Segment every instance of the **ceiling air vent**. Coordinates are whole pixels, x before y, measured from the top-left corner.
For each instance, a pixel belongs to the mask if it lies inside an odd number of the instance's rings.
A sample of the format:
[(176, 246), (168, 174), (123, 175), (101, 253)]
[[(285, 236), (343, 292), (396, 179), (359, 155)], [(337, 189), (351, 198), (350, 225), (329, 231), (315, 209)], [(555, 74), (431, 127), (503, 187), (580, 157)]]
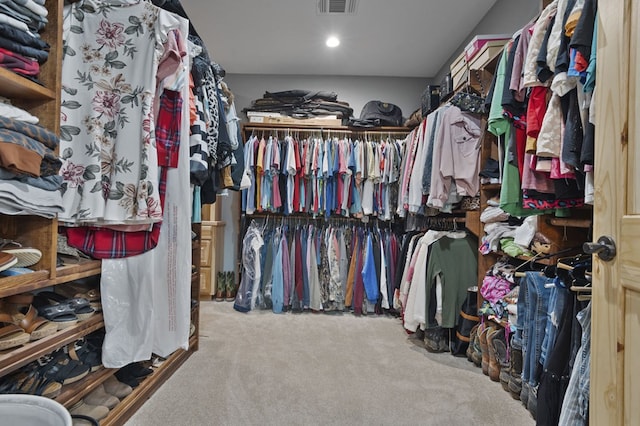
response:
[(317, 5), (317, 13), (321, 15), (348, 14), (352, 15), (356, 13), (357, 0), (318, 0)]

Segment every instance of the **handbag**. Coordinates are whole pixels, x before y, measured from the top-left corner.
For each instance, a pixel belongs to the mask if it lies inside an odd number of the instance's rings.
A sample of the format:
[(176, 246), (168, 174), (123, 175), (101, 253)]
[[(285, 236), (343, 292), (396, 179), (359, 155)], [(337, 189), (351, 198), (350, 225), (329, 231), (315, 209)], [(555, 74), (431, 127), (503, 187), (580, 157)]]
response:
[(449, 102), (453, 105), (459, 108), (463, 111), (469, 112), (471, 113), (482, 114), (486, 112), (485, 105), (485, 99), (481, 96), (472, 93), (466, 92), (458, 92), (451, 98)]
[(467, 291), (467, 296), (461, 307), (457, 324), (455, 331), (455, 336), (452, 340), (451, 345), (451, 353), (455, 356), (466, 356), (466, 351), (469, 346), (471, 330), (481, 320), (478, 316), (477, 303), (477, 287), (470, 287)]
[(483, 82), (478, 73), (478, 70), (475, 70), (477, 81), (479, 82), (481, 90), (481, 94), (476, 94), (469, 91), (469, 87), (471, 86), (470, 75), (471, 70), (467, 67), (467, 87), (465, 91), (458, 92), (450, 99), (449, 103), (459, 108), (463, 111), (479, 114), (484, 114), (486, 111), (484, 94), (485, 90)]

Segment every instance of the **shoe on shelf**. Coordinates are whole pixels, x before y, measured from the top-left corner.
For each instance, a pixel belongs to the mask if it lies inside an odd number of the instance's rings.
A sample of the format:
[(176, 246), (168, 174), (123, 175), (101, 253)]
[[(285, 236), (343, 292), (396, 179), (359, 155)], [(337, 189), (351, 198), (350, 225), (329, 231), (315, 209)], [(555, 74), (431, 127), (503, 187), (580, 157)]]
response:
[(120, 382), (126, 385), (131, 388), (135, 388), (140, 385), (140, 380), (135, 377), (126, 371), (124, 371), (121, 369), (114, 373), (114, 377)]
[(42, 371), (45, 377), (56, 381), (64, 385), (73, 383), (85, 377), (90, 372), (91, 368), (89, 365), (86, 365), (79, 361), (71, 359), (64, 349), (59, 349), (51, 354), (47, 357), (42, 357), (37, 361), (41, 366)]
[[(6, 393), (20, 393), (43, 396), (49, 398), (54, 398), (59, 395), (62, 387), (61, 384), (44, 376), (37, 363), (31, 363), (26, 366), (17, 372), (11, 375), (6, 378), (9, 382), (13, 382), (14, 390)], [(5, 393), (5, 392), (0, 391), (0, 393)]]
[(120, 369), (120, 371), (125, 371), (130, 374), (134, 377), (140, 379), (148, 376), (153, 373), (152, 369), (144, 366), (141, 362), (135, 362), (125, 366)]
[(89, 405), (104, 406), (110, 409), (114, 408), (120, 401), (118, 398), (106, 392), (104, 385), (100, 384), (98, 387), (84, 397), (84, 402)]
[(58, 331), (58, 325), (39, 316), (36, 308), (29, 304), (28, 308), (16, 309), (16, 312), (12, 314), (13, 322), (24, 330), (25, 332), (30, 334), (30, 341), (38, 340), (51, 335)]
[(12, 267), (26, 267), (34, 265), (39, 262), (42, 257), (42, 252), (35, 248), (22, 246), (22, 244), (18, 242), (6, 239), (0, 239), (0, 251), (15, 256), (18, 260)]
[(102, 350), (101, 345), (99, 346), (94, 345), (91, 340), (84, 338), (67, 345), (67, 350), (69, 355), (72, 360), (78, 361), (90, 367), (90, 371), (93, 372), (97, 371), (102, 368)]
[(11, 254), (3, 252), (0, 252), (0, 272), (4, 271), (16, 265), (18, 261), (17, 257)]
[(127, 365), (121, 368), (115, 373), (115, 377), (120, 381), (134, 388), (139, 385), (141, 380), (154, 372), (151, 368), (144, 367), (140, 362), (136, 362)]
[(89, 300), (82, 297), (78, 297), (68, 298), (52, 291), (43, 291), (38, 293), (36, 297), (40, 300), (43, 305), (47, 302), (51, 305), (61, 305), (70, 307), (78, 319), (78, 320), (83, 321), (91, 317), (95, 313), (95, 309), (92, 308)]
[(90, 417), (98, 421), (102, 420), (107, 416), (109, 412), (109, 408), (104, 406), (96, 405), (92, 405), (88, 404), (81, 400), (69, 409), (69, 412), (73, 415), (81, 415)]
[(103, 386), (106, 393), (114, 396), (120, 400), (131, 394), (133, 390), (132, 387), (120, 381), (114, 376), (111, 376), (103, 382)]
[(15, 324), (11, 315), (4, 313), (0, 313), (0, 350), (5, 350), (24, 345), (31, 340), (30, 334), (26, 332), (19, 326)]

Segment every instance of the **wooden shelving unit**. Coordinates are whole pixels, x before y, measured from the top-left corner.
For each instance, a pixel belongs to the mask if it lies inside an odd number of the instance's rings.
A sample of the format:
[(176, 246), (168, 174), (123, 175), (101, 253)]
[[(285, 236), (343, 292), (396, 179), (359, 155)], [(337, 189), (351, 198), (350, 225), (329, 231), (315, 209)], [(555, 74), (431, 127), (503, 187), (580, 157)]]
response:
[(56, 93), (51, 89), (42, 86), (32, 81), (18, 75), (4, 68), (0, 68), (0, 91), (4, 97), (15, 99), (22, 99), (31, 101), (36, 100), (48, 101), (56, 99)]
[(101, 270), (101, 260), (88, 260), (80, 264), (68, 265), (56, 268), (54, 274), (55, 278), (49, 278), (52, 274), (48, 271), (44, 270), (22, 275), (14, 276), (0, 279), (0, 298), (9, 296), (16, 293), (16, 288), (20, 288), (20, 292), (28, 292), (83, 278), (100, 274)]
[[(0, 214), (0, 238), (15, 240), (25, 246), (37, 248), (43, 254), (39, 262), (31, 267), (35, 272), (22, 275), (0, 278), (0, 299), (17, 294), (27, 293), (88, 277), (97, 276), (101, 273), (101, 261), (80, 259), (77, 263), (57, 267), (57, 246), (58, 220), (35, 216), (7, 215)], [(9, 99), (13, 105), (24, 109), (39, 119), (39, 125), (60, 136), (62, 51), (62, 22), (63, 0), (48, 0), (45, 5), (48, 11), (48, 23), (40, 34), (42, 39), (51, 46), (48, 60), (41, 66), (39, 78), (41, 85), (20, 76), (0, 67), (0, 96)], [(0, 378), (14, 372), (37, 359), (104, 327), (103, 313), (96, 313), (90, 318), (66, 329), (58, 331), (52, 335), (0, 353)], [(103, 424), (122, 425), (135, 411), (188, 357), (198, 346), (198, 330), (199, 307), (196, 303), (191, 309), (191, 319), (196, 326), (196, 333), (191, 337), (188, 351), (180, 350), (171, 355), (157, 371), (110, 413)], [(72, 406), (114, 373), (117, 369), (102, 369), (73, 384), (64, 386), (56, 400), (67, 407)], [(196, 272), (192, 277), (192, 298), (197, 299), (199, 287), (199, 262), (195, 262)], [(200, 239), (201, 233), (198, 227), (197, 232), (198, 237), (193, 246), (194, 259), (199, 259), (201, 246)]]

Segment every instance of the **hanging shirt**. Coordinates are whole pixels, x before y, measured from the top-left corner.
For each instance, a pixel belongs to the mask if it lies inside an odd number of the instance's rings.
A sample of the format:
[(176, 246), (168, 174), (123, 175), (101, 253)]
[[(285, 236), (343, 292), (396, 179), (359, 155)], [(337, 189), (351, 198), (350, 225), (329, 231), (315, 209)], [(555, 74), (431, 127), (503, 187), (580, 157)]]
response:
[[(71, 4), (71, 13), (66, 15), (66, 24), (78, 30), (65, 32), (64, 51), (76, 51), (76, 55), (65, 55), (62, 64), (62, 111), (60, 152), (65, 153), (60, 174), (62, 178), (64, 212), (59, 215), (60, 219), (71, 222), (94, 221), (121, 223), (134, 221), (151, 223), (162, 220), (158, 189), (158, 171), (152, 103), (156, 87), (156, 75), (164, 41), (171, 30), (179, 28), (180, 22), (175, 16), (147, 2), (117, 5), (107, 9), (101, 7), (101, 2), (86, 1)], [(146, 19), (137, 27), (131, 24), (130, 17)], [(140, 136), (132, 143), (131, 133)], [(88, 11), (93, 6), (93, 12)]]

